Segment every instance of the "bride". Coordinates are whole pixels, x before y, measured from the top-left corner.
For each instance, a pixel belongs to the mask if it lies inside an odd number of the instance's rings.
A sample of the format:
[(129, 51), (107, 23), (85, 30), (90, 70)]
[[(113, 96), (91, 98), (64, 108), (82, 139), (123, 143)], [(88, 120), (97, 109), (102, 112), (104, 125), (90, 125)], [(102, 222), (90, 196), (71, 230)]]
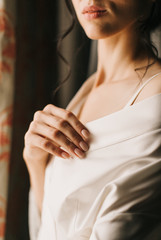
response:
[(161, 64), (157, 52), (150, 39), (151, 32), (161, 24), (161, 0), (66, 0), (67, 7), (76, 15), (85, 32), (89, 38), (98, 40), (98, 62), (97, 71), (83, 85), (66, 109), (62, 109), (52, 105), (48, 105), (41, 111), (36, 112), (25, 137), (24, 157), (29, 173), (31, 182), (30, 201), (30, 229), (31, 239), (46, 240), (131, 240), (159, 240), (161, 235), (161, 106)]

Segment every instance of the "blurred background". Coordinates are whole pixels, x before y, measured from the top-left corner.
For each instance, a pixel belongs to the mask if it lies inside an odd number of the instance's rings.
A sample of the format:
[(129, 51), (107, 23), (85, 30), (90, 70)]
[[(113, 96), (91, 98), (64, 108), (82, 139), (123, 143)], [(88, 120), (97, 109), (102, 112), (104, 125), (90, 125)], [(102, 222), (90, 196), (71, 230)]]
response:
[(67, 82), (54, 97), (53, 91), (57, 86), (59, 82), (63, 81), (68, 72), (67, 65), (58, 57), (57, 50), (57, 41), (71, 23), (71, 17), (66, 8), (64, 1), (54, 0), (0, 0), (0, 240), (29, 240), (28, 227), (28, 200), (29, 180), (27, 171), (22, 157), (22, 153), (24, 141), (24, 135), (28, 128), (29, 124), (32, 120), (34, 112), (42, 109), (46, 104), (51, 103), (61, 107), (66, 107), (72, 97), (89, 74), (95, 69), (96, 63), (94, 62), (89, 67), (88, 62), (91, 57), (91, 47), (97, 44), (87, 39), (81, 27), (77, 23), (71, 34), (61, 43), (61, 51), (64, 56), (73, 70), (71, 76)]
[[(61, 107), (66, 107), (73, 96), (88, 76), (96, 70), (96, 54), (97, 42), (87, 39), (78, 22), (71, 34), (62, 42), (61, 51), (69, 63), (72, 69), (72, 73), (68, 81), (54, 97), (53, 91), (57, 86), (66, 76), (68, 72), (66, 64), (58, 57), (56, 44), (61, 35), (70, 24), (71, 19), (64, 2), (59, 0), (0, 0), (0, 240), (29, 240), (28, 225), (28, 202), (29, 180), (27, 171), (22, 157), (22, 153), (24, 141), (24, 135), (28, 128), (29, 124), (32, 120), (34, 112), (42, 109), (46, 104), (51, 103)], [(161, 32), (159, 30), (153, 34), (153, 38), (160, 52), (161, 50)]]

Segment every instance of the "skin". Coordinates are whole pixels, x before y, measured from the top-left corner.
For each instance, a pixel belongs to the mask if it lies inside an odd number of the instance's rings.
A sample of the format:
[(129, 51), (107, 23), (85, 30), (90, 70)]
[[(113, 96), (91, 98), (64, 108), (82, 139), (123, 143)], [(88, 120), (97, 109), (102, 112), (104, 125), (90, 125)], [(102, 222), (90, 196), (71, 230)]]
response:
[[(141, 1), (137, 0), (101, 0), (103, 1), (93, 0), (72, 0), (78, 19), (88, 37), (92, 39), (98, 40), (98, 64), (96, 73), (94, 76), (94, 85), (79, 115), (79, 119), (84, 123), (94, 120), (122, 109), (140, 85), (149, 78), (161, 70), (161, 66), (158, 60), (149, 69), (143, 79), (143, 76), (145, 72), (145, 67), (142, 71), (136, 72), (135, 69), (147, 66), (148, 62), (147, 55), (140, 41), (140, 37), (138, 31), (136, 31), (140, 17), (145, 19), (149, 16), (153, 2), (150, 0), (145, 0)], [(160, 93), (161, 89), (161, 85), (160, 76), (158, 76), (143, 89), (136, 101), (137, 102), (142, 100), (147, 97)], [(100, 18), (90, 20), (86, 19), (82, 13), (84, 7), (94, 5), (95, 5), (107, 10), (107, 14)], [(150, 62), (154, 62), (154, 57), (151, 57)]]
[[(134, 91), (140, 84), (140, 79), (133, 69), (147, 65), (147, 57), (145, 52), (141, 51), (142, 47), (140, 43), (140, 39), (138, 33), (136, 33), (136, 24), (141, 15), (148, 16), (151, 8), (152, 0), (115, 0), (111, 1), (107, 0), (72, 0), (78, 18), (84, 30), (89, 38), (98, 40), (98, 66), (97, 71), (93, 76), (94, 80), (94, 84), (88, 97), (86, 102), (80, 112), (79, 116), (75, 116), (70, 112), (52, 105), (48, 105), (41, 111), (36, 112), (33, 120), (25, 136), (24, 158), (30, 174), (31, 186), (35, 194), (37, 204), (41, 212), (43, 197), (43, 192), (45, 169), (52, 156), (57, 156), (63, 158), (68, 158), (75, 156), (81, 158), (85, 156), (85, 152), (88, 151), (90, 134), (84, 124), (89, 121), (96, 119), (116, 111), (122, 108), (132, 95)], [(83, 8), (89, 5), (96, 5), (107, 9), (108, 14), (96, 19), (87, 20), (82, 13)], [(160, 77), (157, 77), (144, 88), (138, 99), (138, 101), (150, 96), (161, 92), (161, 84)], [(161, 68), (159, 61), (156, 61), (147, 73), (142, 82), (154, 74), (158, 72)], [(63, 147), (63, 151), (60, 147)]]
[[(124, 29), (129, 27), (133, 25), (134, 27), (134, 23), (141, 17), (139, 16), (148, 16), (151, 8), (152, 2), (151, 0), (141, 0), (143, 1), (135, 0), (111, 0), (113, 1), (105, 0), (72, 0), (73, 5), (75, 9), (78, 19), (84, 30), (89, 38), (94, 39), (104, 39), (108, 37), (110, 37), (115, 34), (118, 34), (124, 30)], [(86, 20), (82, 12), (85, 6), (90, 6), (94, 5), (102, 8), (106, 10), (107, 10), (107, 14), (102, 17), (98, 19), (90, 20)]]

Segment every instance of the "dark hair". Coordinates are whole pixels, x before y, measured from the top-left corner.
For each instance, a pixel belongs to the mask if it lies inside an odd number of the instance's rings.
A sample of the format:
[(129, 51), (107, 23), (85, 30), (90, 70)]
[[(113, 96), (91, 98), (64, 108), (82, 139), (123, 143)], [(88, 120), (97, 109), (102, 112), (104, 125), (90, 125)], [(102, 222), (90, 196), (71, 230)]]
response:
[[(141, 79), (144, 77), (148, 69), (155, 61), (151, 64), (149, 60), (152, 55), (155, 59), (158, 59), (158, 51), (154, 45), (151, 39), (151, 34), (155, 29), (161, 25), (161, 0), (155, 0), (153, 3), (150, 14), (149, 14), (148, 18), (144, 19), (140, 19), (138, 22), (138, 26), (137, 30), (138, 30), (140, 35), (142, 44), (146, 52), (147, 52), (148, 62), (147, 66), (146, 66), (142, 68), (136, 68), (135, 70), (136, 72), (144, 68), (146, 70), (145, 71)], [(73, 30), (76, 20), (76, 15), (71, 0), (65, 0), (66, 5), (69, 12), (71, 16), (72, 20), (71, 19), (71, 24), (68, 28), (62, 35), (57, 44), (58, 54), (60, 57), (66, 64), (68, 68), (68, 73), (64, 80), (59, 85), (54, 92), (55, 93), (59, 90), (62, 85), (67, 81), (71, 73), (71, 69), (70, 66), (67, 61), (60, 52), (59, 50), (62, 42), (65, 37)]]
[(76, 23), (76, 17), (74, 9), (72, 4), (70, 0), (65, 0), (66, 5), (71, 17), (71, 23), (64, 33), (62, 33), (57, 42), (57, 53), (61, 60), (66, 64), (67, 68), (68, 71), (66, 76), (62, 82), (58, 84), (58, 85), (55, 89), (53, 93), (55, 95), (68, 79), (70, 77), (71, 73), (71, 68), (68, 62), (64, 56), (62, 54), (60, 50), (61, 44), (64, 39), (73, 29)]
[[(141, 68), (136, 68), (135, 71), (137, 74), (137, 71), (144, 69), (145, 69), (143, 76), (142, 75), (141, 80), (143, 79), (147, 72), (150, 66), (151, 66), (155, 63), (158, 58), (158, 51), (154, 44), (153, 43), (151, 38), (151, 34), (155, 29), (161, 25), (161, 0), (156, 0), (152, 3), (152, 7), (149, 15), (145, 20), (144, 17), (138, 21), (138, 29), (137, 27), (138, 32), (140, 35), (140, 39), (143, 47), (147, 54), (148, 63), (145, 67)], [(153, 55), (154, 59), (155, 60), (151, 63), (150, 64), (150, 59)]]
[(139, 29), (138, 29), (140, 33), (141, 41), (143, 45), (150, 54), (151, 54), (152, 52), (153, 56), (158, 57), (158, 52), (152, 41), (150, 36), (153, 31), (160, 25), (161, 25), (161, 0), (155, 0), (153, 3), (150, 14), (147, 19), (143, 20), (141, 20), (139, 25)]

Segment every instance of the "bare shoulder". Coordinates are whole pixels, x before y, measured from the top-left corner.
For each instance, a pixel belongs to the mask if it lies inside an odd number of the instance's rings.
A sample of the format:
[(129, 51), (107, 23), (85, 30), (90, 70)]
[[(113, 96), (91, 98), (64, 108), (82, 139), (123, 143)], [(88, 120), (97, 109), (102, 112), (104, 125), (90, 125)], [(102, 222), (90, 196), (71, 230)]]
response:
[[(138, 102), (147, 98), (161, 93), (161, 63), (158, 62), (151, 70), (147, 75), (147, 76), (143, 82), (147, 82), (147, 83), (141, 91), (139, 95), (136, 100), (136, 102)], [(147, 80), (152, 79), (149, 81)]]
[(96, 75), (96, 72), (94, 73), (86, 79), (86, 80), (82, 86), (84, 85), (84, 86), (88, 85), (92, 86), (90, 85), (93, 85)]

